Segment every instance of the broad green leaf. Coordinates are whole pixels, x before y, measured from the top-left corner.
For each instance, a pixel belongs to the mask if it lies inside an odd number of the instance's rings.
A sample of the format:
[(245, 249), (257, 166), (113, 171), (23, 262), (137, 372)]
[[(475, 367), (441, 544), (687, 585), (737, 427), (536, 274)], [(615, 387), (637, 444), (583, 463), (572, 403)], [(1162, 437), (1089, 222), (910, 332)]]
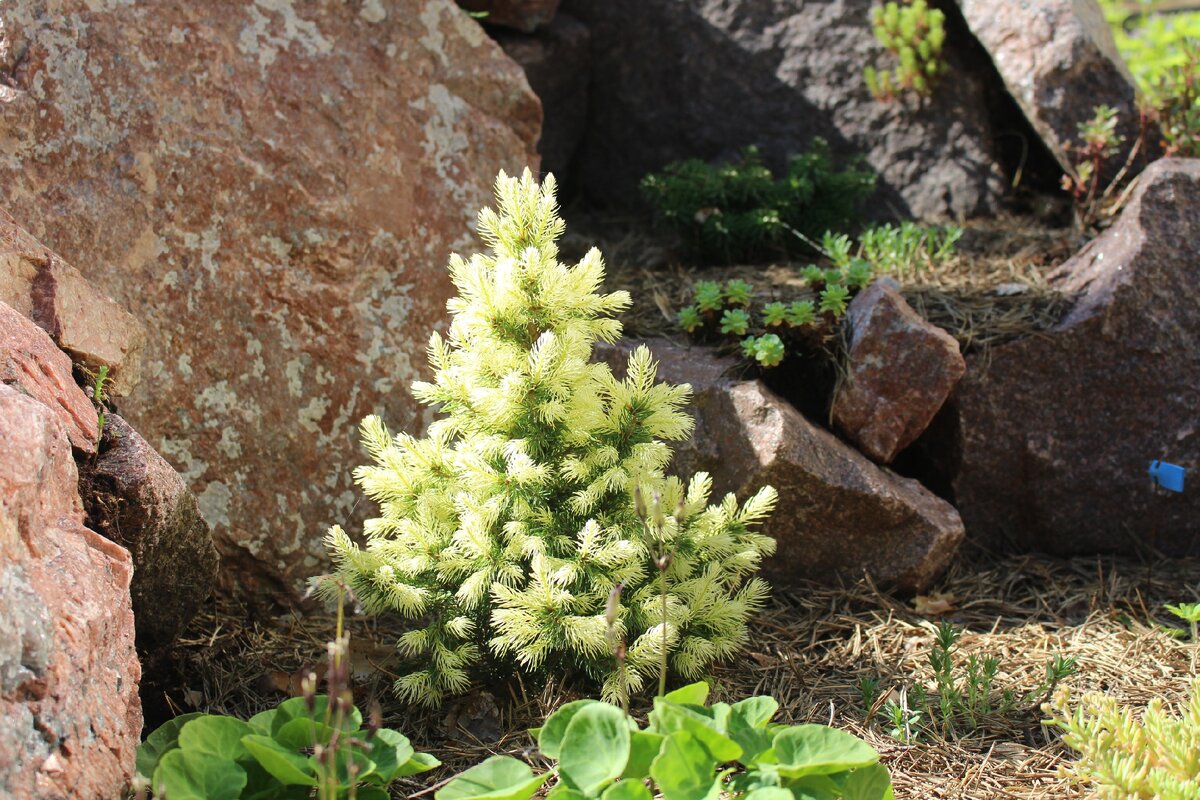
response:
[(660, 734), (646, 731), (635, 731), (631, 732), (629, 760), (621, 777), (626, 779), (643, 780), (649, 776), (652, 762), (658, 755), (666, 737)]
[(889, 772), (882, 764), (877, 763), (868, 767), (854, 770), (843, 784), (843, 795), (846, 800), (893, 800), (894, 795)]
[(571, 702), (562, 706), (552, 714), (538, 731), (537, 740), (540, 752), (548, 758), (557, 759), (559, 755), (562, 739), (569, 724), (574, 715), (584, 708), (598, 703), (601, 701), (586, 699)]
[(385, 786), (392, 782), (399, 772), (415, 754), (414, 749), (408, 739), (397, 731), (381, 727), (372, 739), (369, 756), (375, 765), (375, 772), (369, 777), (372, 781)]
[(191, 721), (179, 731), (179, 747), (187, 751), (205, 753), (233, 761), (246, 757), (247, 753), (240, 740), (243, 736), (253, 733), (253, 729), (246, 723), (236, 718), (216, 715), (203, 715)]
[(278, 712), (278, 708), (272, 708), (252, 716), (247, 722), (256, 734), (266, 735), (270, 735), (273, 729), (273, 719)]
[(788, 780), (787, 787), (793, 794), (796, 800), (839, 800), (842, 796), (842, 786), (830, 776), (815, 774)]
[(587, 800), (587, 798), (580, 792), (567, 786), (564, 782), (559, 782), (546, 794), (546, 800)]
[(325, 745), (329, 743), (336, 729), (321, 722), (305, 717), (298, 717), (289, 720), (278, 726), (272, 735), (275, 740), (285, 747), (294, 750), (300, 750), (312, 747), (317, 744)]
[(731, 724), (735, 719), (740, 723), (752, 728), (765, 730), (771, 719), (779, 708), (779, 703), (771, 696), (755, 696), (743, 700), (732, 705), (730, 718)]
[(680, 688), (665, 694), (662, 698), (675, 704), (703, 706), (707, 699), (710, 689), (709, 685), (705, 682), (701, 681)]
[(468, 800), (472, 799), (503, 800), (528, 800), (550, 776), (549, 772), (535, 776), (528, 765), (512, 757), (496, 755), (491, 757), (457, 776), (435, 793), (435, 800)]
[(778, 762), (779, 773), (786, 777), (796, 778), (808, 775), (825, 775), (870, 766), (878, 761), (879, 754), (865, 742), (850, 734), (823, 725), (807, 724), (787, 728), (776, 735), (773, 741), (773, 750)]
[(588, 796), (595, 796), (607, 785), (621, 776), (627, 765), (630, 754), (630, 733), (625, 712), (614, 706), (603, 703), (595, 703), (579, 710), (569, 722), (561, 743), (558, 769), (564, 783)]
[(159, 797), (168, 797), (172, 800), (238, 800), (247, 779), (245, 771), (235, 761), (205, 752), (189, 752), (179, 747), (162, 755), (152, 779), (153, 794)]
[(262, 767), (284, 785), (316, 786), (317, 782), (314, 776), (315, 771), (311, 759), (284, 747), (271, 738), (262, 735), (252, 734), (243, 737), (242, 744)]
[(755, 757), (769, 749), (772, 743), (772, 738), (766, 730), (769, 721), (778, 708), (778, 704), (772, 697), (752, 697), (735, 704), (731, 708), (726, 734), (742, 748), (743, 752), (739, 760), (748, 766), (755, 762)]
[(780, 787), (762, 787), (753, 790), (745, 795), (741, 800), (796, 800), (795, 796), (791, 790)]
[[(368, 778), (375, 772), (376, 766), (366, 753), (357, 747), (338, 746), (334, 754), (334, 775), (341, 789), (348, 791), (352, 785)], [(351, 764), (355, 766), (353, 770), (349, 769)]]
[[(742, 755), (742, 746), (719, 730), (718, 725), (725, 720), (715, 720), (711, 717), (700, 714), (696, 710), (656, 699), (654, 711), (650, 713), (658, 733), (669, 734), (686, 731), (698, 739), (718, 763), (735, 760)], [(724, 715), (728, 715), (729, 709), (725, 706)]]
[(390, 795), (385, 789), (375, 786), (358, 787), (356, 794), (357, 800), (390, 800)]
[(416, 752), (409, 759), (392, 777), (396, 779), (413, 775), (428, 771), (440, 766), (442, 762), (430, 754), (421, 752)]
[(698, 738), (687, 732), (680, 731), (669, 735), (663, 745), (660, 753), (652, 764), (650, 772), (664, 800), (716, 800), (720, 793), (722, 784), (721, 777), (717, 775), (714, 759)]
[(601, 796), (601, 800), (653, 800), (652, 796), (642, 780), (625, 779), (608, 787)]
[(136, 769), (137, 773), (147, 778), (152, 777), (159, 760), (164, 754), (178, 747), (178, 737), (180, 729), (188, 722), (204, 715), (197, 712), (178, 716), (166, 722), (149, 735), (146, 740), (137, 748), (136, 763)]
[[(329, 698), (325, 695), (317, 695), (313, 700), (314, 705), (313, 712), (309, 712), (306, 699), (302, 697), (292, 698), (281, 703), (276, 709), (276, 713), (271, 720), (271, 734), (275, 735), (279, 729), (292, 720), (298, 718), (306, 718), (325, 723), (326, 715), (329, 710)], [(361, 727), (362, 721), (361, 712), (352, 705), (340, 727), (343, 731), (356, 731)], [(328, 724), (333, 725), (332, 714)]]

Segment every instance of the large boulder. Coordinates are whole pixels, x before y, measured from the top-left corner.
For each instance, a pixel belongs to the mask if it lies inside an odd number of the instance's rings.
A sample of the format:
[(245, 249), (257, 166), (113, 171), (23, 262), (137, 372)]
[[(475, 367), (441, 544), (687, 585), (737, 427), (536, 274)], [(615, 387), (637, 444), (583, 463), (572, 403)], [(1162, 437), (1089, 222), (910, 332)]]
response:
[(475, 248), (474, 221), (498, 171), (535, 166), (541, 108), (519, 69), (452, 0), (425, 0), (405, 6), (363, 1), (96, 4), (88, 0), (10, 0), (0, 10), (19, 60), (11, 72), (12, 100), (0, 105), (0, 198), (27, 228), (143, 321), (147, 329), (142, 382), (121, 406), (123, 414), (182, 474), (194, 491), (226, 563), (244, 587), (258, 581), (294, 591), (325, 566), (322, 530), (368, 513), (350, 473), (363, 458), (354, 427), (368, 413), (380, 413), (398, 428), (417, 429), (427, 417), (406, 390), (418, 373), (429, 331), (443, 322), (451, 286), (444, 266), (450, 250)]
[[(923, 590), (946, 568), (963, 537), (963, 526), (955, 509), (917, 483), (877, 465), (810, 420), (758, 381), (738, 381), (726, 376), (729, 360), (713, 359), (708, 352), (685, 351), (659, 339), (648, 343), (659, 362), (658, 378), (673, 383), (690, 383), (694, 391), (691, 410), (697, 422), (690, 442), (676, 448), (671, 470), (684, 477), (703, 470), (712, 476), (715, 496), (733, 491), (743, 498), (764, 485), (773, 485), (779, 491), (779, 502), (764, 531), (777, 540), (777, 553), (765, 563), (763, 572), (776, 583), (785, 587), (802, 579), (830, 583), (858, 580), (867, 573), (877, 585), (901, 591)], [(620, 373), (631, 345), (625, 343), (599, 348), (598, 355)]]
[(879, 279), (850, 302), (846, 317), (850, 330), (845, 377), (836, 389), (831, 410), (834, 423), (864, 453), (879, 463), (889, 463), (927, 429), (966, 369), (957, 341), (948, 333), (923, 319), (901, 296), (898, 283), (889, 278)]
[(1163, 159), (1148, 167), (1119, 221), (1060, 268), (1055, 277), (1061, 290), (1079, 295), (1066, 319), (1045, 334), (990, 348), (987, 353), (969, 357), (967, 372), (954, 398), (961, 439), (961, 465), (952, 487), (970, 535), (987, 543), (1066, 554), (1105, 551), (1143, 552), (1148, 544), (1173, 554), (1200, 553), (1200, 493), (1191, 488), (1179, 495), (1154, 490), (1146, 471), (1151, 460), (1161, 459), (1186, 466), (1194, 475), (1200, 461), (1200, 278), (1200, 160)]
[(57, 417), (73, 446), (86, 453), (95, 452), (99, 433), (97, 408), (73, 379), (71, 359), (56, 346), (44, 330), (6, 304), (0, 302), (0, 384), (7, 385), (42, 403)]
[[(1024, 0), (1020, 2), (998, 2), (994, 0), (956, 0), (968, 27), (988, 52), (1006, 86), (1044, 142), (1065, 169), (1073, 165), (1067, 147), (1079, 143), (1079, 125), (1093, 118), (1095, 107), (1104, 103), (1119, 113), (1118, 131), (1125, 139), (1120, 156), (1105, 164), (1107, 179), (1114, 177), (1141, 133), (1136, 84), (1119, 53), (1111, 31), (1097, 0)], [(1158, 136), (1151, 130), (1142, 148), (1156, 149)]]
[(976, 215), (995, 209), (1004, 190), (984, 96), (988, 87), (986, 78), (969, 69), (956, 42), (949, 40), (950, 75), (926, 103), (880, 102), (873, 98), (863, 79), (864, 66), (894, 62), (872, 35), (871, 0), (783, 3), (772, 0), (566, 0), (562, 10), (581, 19), (591, 30), (593, 80), (588, 131), (582, 146), (582, 185), (589, 197), (624, 206), (637, 198), (637, 181), (673, 160), (729, 158), (746, 145), (758, 145), (769, 163), (778, 167), (787, 155), (807, 150), (814, 137), (823, 137), (843, 159), (862, 154), (881, 178), (875, 212), (923, 217)]
[(130, 588), (137, 626), (137, 646), (144, 655), (152, 658), (171, 646), (211, 591), (217, 578), (218, 556), (207, 525), (200, 515), (196, 500), (177, 472), (119, 415), (108, 412), (98, 456), (82, 464), (84, 502), (93, 528), (128, 549), (137, 568)]
[(66, 427), (52, 409), (11, 387), (0, 384), (0, 632), (0, 796), (14, 800), (61, 800), (122, 797), (132, 774), (143, 721), (137, 693), (141, 669), (134, 648), (134, 621), (128, 592), (132, 565), (127, 551), (84, 527), (77, 474)]
[(590, 68), (590, 35), (586, 26), (571, 16), (560, 13), (549, 25), (533, 34), (497, 31), (493, 35), (506, 53), (523, 68), (531, 87), (543, 104), (544, 122), (538, 147), (543, 173), (553, 173), (561, 183), (570, 176), (569, 167), (587, 129), (589, 100)]
[(0, 208), (0, 300), (32, 320), (49, 333), (57, 345), (68, 353), (74, 361), (94, 373), (102, 367), (108, 368), (105, 393), (126, 396), (140, 379), (140, 359), (145, 337), (144, 329), (136, 319), (109, 297), (98, 290), (76, 269), (39, 242), (18, 225), (9, 213)]

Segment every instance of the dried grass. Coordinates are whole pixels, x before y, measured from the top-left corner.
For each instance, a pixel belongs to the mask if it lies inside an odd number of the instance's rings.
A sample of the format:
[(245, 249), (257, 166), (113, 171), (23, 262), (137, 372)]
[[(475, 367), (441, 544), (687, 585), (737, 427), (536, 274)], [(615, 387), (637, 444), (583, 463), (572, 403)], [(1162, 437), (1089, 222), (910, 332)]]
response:
[[(901, 798), (1057, 798), (1085, 796), (1057, 773), (1070, 756), (1033, 708), (991, 721), (972, 734), (903, 745), (888, 737), (886, 722), (863, 711), (856, 683), (860, 677), (881, 678), (885, 690), (931, 679), (926, 659), (936, 618), (917, 613), (908, 601), (878, 591), (866, 579), (854, 586), (831, 588), (812, 585), (776, 594), (771, 604), (753, 620), (748, 655), (714, 671), (715, 692), (723, 700), (769, 692), (781, 702), (781, 720), (826, 722), (861, 735), (882, 753)], [(1080, 671), (1067, 682), (1079, 690), (1100, 689), (1138, 707), (1155, 695), (1181, 702), (1200, 647), (1168, 637), (1158, 626), (1171, 621), (1162, 604), (1200, 598), (1200, 560), (1177, 560), (1152, 563), (1108, 558), (1055, 559), (1031, 556), (996, 558), (978, 553), (960, 560), (934, 589), (957, 597), (956, 608), (944, 617), (967, 630), (961, 641), (963, 653), (995, 654), (1003, 660), (996, 685), (1023, 694), (1039, 684), (1047, 660), (1057, 653), (1078, 658)], [(535, 726), (554, 708), (595, 688), (564, 677), (502, 678), (436, 711), (398, 705), (388, 690), (394, 670), (389, 648), (401, 629), (387, 620), (356, 618), (352, 627), (358, 700), (364, 705), (378, 699), (386, 722), (447, 763), (441, 770), (397, 787), (400, 796), (423, 791), (493, 753), (535, 758), (526, 729)], [(195, 620), (176, 652), (178, 670), (187, 682), (168, 698), (181, 712), (197, 708), (246, 717), (287, 697), (288, 678), (318, 664), (334, 619), (323, 612), (263, 618), (226, 599), (210, 607)]]

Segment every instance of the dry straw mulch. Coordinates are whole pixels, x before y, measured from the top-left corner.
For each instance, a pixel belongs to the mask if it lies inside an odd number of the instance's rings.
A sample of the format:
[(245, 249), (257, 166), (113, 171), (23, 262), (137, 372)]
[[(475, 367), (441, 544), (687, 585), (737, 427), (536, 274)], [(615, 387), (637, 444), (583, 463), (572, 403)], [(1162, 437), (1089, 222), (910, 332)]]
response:
[[(809, 586), (781, 593), (753, 621), (747, 655), (714, 671), (715, 693), (722, 700), (766, 692), (781, 701), (781, 721), (829, 723), (862, 736), (881, 752), (901, 798), (1061, 798), (1087, 795), (1058, 774), (1071, 757), (1051, 730), (1043, 729), (1035, 702), (970, 734), (926, 737), (908, 746), (889, 738), (886, 720), (865, 713), (856, 685), (859, 677), (878, 678), (887, 691), (930, 679), (927, 656), (937, 617), (915, 611), (912, 601), (881, 593), (865, 580), (840, 588)], [(1105, 558), (1054, 559), (1031, 556), (999, 558), (978, 554), (963, 558), (933, 591), (953, 595), (952, 608), (943, 618), (965, 628), (961, 654), (997, 655), (1002, 663), (995, 687), (1025, 694), (1038, 684), (1048, 659), (1057, 653), (1078, 658), (1080, 671), (1066, 682), (1078, 690), (1100, 689), (1138, 707), (1155, 695), (1181, 702), (1200, 648), (1163, 632), (1170, 620), (1163, 603), (1200, 600), (1200, 560), (1174, 560), (1151, 563)], [(381, 703), (384, 720), (447, 763), (440, 771), (396, 787), (398, 797), (422, 792), (494, 752), (536, 758), (526, 730), (560, 704), (595, 688), (557, 675), (519, 679), (506, 675), (437, 711), (400, 706), (387, 691), (396, 667), (390, 650), (400, 628), (388, 620), (356, 618), (352, 624), (354, 661), (360, 704)], [(225, 599), (201, 613), (176, 651), (176, 666), (183, 685), (165, 698), (180, 711), (200, 709), (246, 717), (281, 700), (298, 688), (298, 676), (318, 665), (334, 625), (330, 614), (263, 616)]]

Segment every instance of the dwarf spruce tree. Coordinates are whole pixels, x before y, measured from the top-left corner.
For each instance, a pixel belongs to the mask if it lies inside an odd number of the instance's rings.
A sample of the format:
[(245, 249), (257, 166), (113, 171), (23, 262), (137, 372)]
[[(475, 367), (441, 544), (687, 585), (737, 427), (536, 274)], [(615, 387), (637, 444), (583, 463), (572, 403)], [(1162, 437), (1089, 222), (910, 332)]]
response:
[[(377, 416), (363, 420), (363, 439), (375, 464), (357, 469), (356, 480), (382, 511), (365, 525), (366, 546), (360, 548), (337, 526), (327, 536), (339, 572), (370, 612), (395, 612), (419, 623), (398, 642), (413, 669), (395, 683), (401, 697), (430, 704), (468, 687), (470, 669), (487, 657), (528, 669), (578, 667), (602, 681), (608, 697), (640, 689), (657, 672), (665, 639), (672, 671), (689, 678), (745, 644), (747, 615), (764, 599), (767, 584), (752, 575), (774, 540), (752, 530), (772, 509), (776, 493), (767, 487), (740, 507), (732, 495), (710, 507), (708, 475), (698, 474), (687, 484), (662, 474), (672, 455), (667, 442), (689, 435), (692, 419), (682, 411), (691, 387), (655, 383), (655, 364), (644, 345), (629, 358), (626, 379), (617, 380), (605, 364), (590, 363), (595, 340), (614, 341), (622, 330), (614, 316), (630, 304), (627, 292), (599, 293), (604, 275), (602, 255), (594, 248), (575, 267), (558, 262), (556, 240), (563, 232), (551, 176), (540, 187), (527, 170), (520, 180), (501, 174), (495, 187), (500, 211), (485, 209), (479, 214), (479, 231), (492, 253), (450, 259), (450, 274), (459, 294), (447, 304), (453, 318), (447, 339), (433, 333), (428, 349), (435, 380), (413, 384), (417, 399), (442, 411), (425, 438), (390, 434)], [(614, 670), (614, 641), (626, 644), (624, 668)], [(662, 629), (662, 587), (666, 588), (666, 630)]]

